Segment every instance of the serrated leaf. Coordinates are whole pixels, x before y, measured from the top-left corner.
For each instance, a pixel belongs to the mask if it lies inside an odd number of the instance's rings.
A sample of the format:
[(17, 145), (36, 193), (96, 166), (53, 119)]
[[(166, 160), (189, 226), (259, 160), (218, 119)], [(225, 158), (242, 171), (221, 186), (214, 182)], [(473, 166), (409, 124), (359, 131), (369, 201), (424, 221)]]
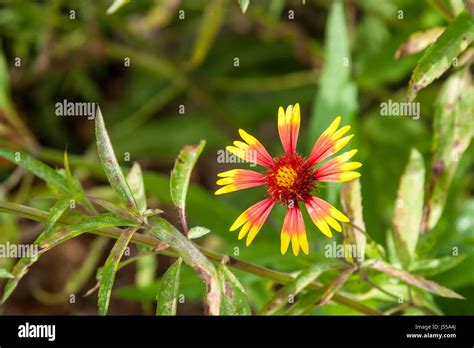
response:
[(242, 11), (242, 13), (245, 13), (247, 10), (250, 3), (250, 0), (238, 0), (239, 5)]
[(194, 239), (199, 238), (211, 232), (210, 229), (204, 227), (198, 226), (197, 226), (190, 228), (187, 235), (189, 239)]
[(413, 259), (420, 232), (423, 212), (424, 188), (425, 167), (422, 155), (416, 149), (412, 149), (407, 166), (401, 178), (397, 194), (392, 224), (393, 230), (393, 239), (397, 255), (406, 270)]
[(205, 302), (207, 306), (207, 311), (212, 315), (219, 315), (221, 299), (221, 293), (218, 275), (214, 266), (197, 248), (193, 243), (182, 234), (172, 225), (167, 221), (161, 218), (157, 218), (149, 233), (167, 244), (176, 251), (186, 264), (192, 267), (200, 277), (206, 285), (207, 291)]
[(177, 302), (179, 294), (180, 275), (182, 260), (181, 258), (178, 258), (168, 269), (163, 276), (161, 280), (156, 300), (157, 300), (156, 315), (176, 315), (177, 306)]
[(410, 102), (416, 97), (417, 93), (443, 74), (453, 64), (453, 60), (470, 45), (474, 38), (474, 18), (465, 11), (464, 11), (450, 24), (434, 44), (428, 48), (414, 70), (409, 83), (408, 96)]
[(95, 127), (97, 145), (99, 156), (106, 175), (111, 185), (116, 192), (121, 202), (134, 213), (138, 213), (138, 208), (131, 191), (116, 158), (113, 148), (104, 123), (103, 117), (99, 108), (97, 108)]
[(389, 275), (398, 279), (406, 283), (440, 296), (445, 297), (451, 298), (464, 299), (464, 297), (450, 289), (440, 285), (433, 281), (424, 278), (396, 268), (385, 262), (380, 260), (368, 264), (368, 267), (379, 271)]
[(274, 314), (290, 302), (289, 300), (294, 297), (307, 286), (315, 280), (320, 274), (333, 266), (334, 262), (318, 262), (318, 263), (309, 267), (301, 272), (294, 280), (283, 286), (263, 308), (261, 312), (262, 315), (270, 315)]
[(423, 31), (416, 32), (410, 35), (406, 41), (400, 45), (398, 49), (395, 54), (395, 58), (399, 59), (404, 56), (414, 54), (420, 52), (435, 42), (443, 32), (446, 29), (443, 27), (435, 27), (430, 29)]
[[(344, 245), (355, 245), (357, 250), (363, 251), (358, 257), (357, 262), (362, 262), (365, 256), (364, 254), (366, 247), (366, 236), (362, 231), (366, 230), (363, 218), (360, 180), (356, 179), (345, 184), (341, 192), (341, 199), (345, 214), (351, 221), (352, 225), (344, 225), (343, 233), (344, 235)], [(354, 261), (350, 255), (349, 255), (347, 260)]]
[(107, 315), (111, 293), (118, 265), (133, 235), (138, 228), (139, 227), (131, 227), (126, 229), (125, 229), (115, 243), (103, 267), (100, 277), (100, 284), (98, 300), (99, 315)]
[(45, 164), (31, 157), (27, 154), (22, 152), (15, 152), (4, 148), (0, 150), (0, 156), (9, 161), (23, 168), (24, 168), (54, 187), (60, 191), (64, 193), (70, 193), (70, 191), (66, 179), (60, 174), (52, 168)]
[(221, 315), (251, 315), (251, 311), (249, 305), (247, 293), (239, 281), (231, 271), (224, 265), (220, 264), (218, 268), (218, 273), (222, 291), (223, 293), (221, 305)]
[(464, 69), (449, 77), (444, 84), (437, 99), (434, 120), (434, 131), (432, 149), (433, 155), (431, 165), (432, 173), (428, 187), (422, 226), (422, 233), (434, 228), (438, 222), (444, 209), (449, 189), (460, 160), (471, 141), (474, 131), (474, 87), (469, 69)]
[(173, 203), (178, 208), (184, 210), (187, 192), (192, 171), (197, 160), (205, 145), (205, 141), (201, 141), (198, 145), (189, 145), (184, 147), (179, 154), (177, 159), (176, 159), (174, 167), (171, 173), (170, 182), (170, 192)]
[(9, 272), (5, 269), (4, 268), (0, 268), (0, 278), (9, 278), (11, 279), (15, 277), (14, 275)]

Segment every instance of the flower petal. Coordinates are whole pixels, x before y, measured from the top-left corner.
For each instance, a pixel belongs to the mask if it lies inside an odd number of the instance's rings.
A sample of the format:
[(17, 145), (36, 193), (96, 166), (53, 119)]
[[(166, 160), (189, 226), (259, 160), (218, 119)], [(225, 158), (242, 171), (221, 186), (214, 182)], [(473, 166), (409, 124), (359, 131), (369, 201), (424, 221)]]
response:
[(344, 163), (354, 156), (357, 152), (357, 150), (350, 150), (336, 157), (325, 163), (315, 171), (314, 178), (319, 181), (334, 182), (339, 182), (348, 181), (360, 176), (360, 174), (351, 170), (360, 168), (363, 165), (359, 162), (350, 162)]
[(268, 168), (272, 166), (273, 162), (273, 159), (262, 144), (254, 137), (243, 130), (239, 128), (239, 133), (242, 138), (245, 142), (237, 141), (233, 142), (235, 146), (227, 146), (227, 150), (237, 156), (248, 162), (258, 164)]
[(329, 227), (330, 226), (337, 231), (339, 232), (343, 231), (340, 225), (336, 220), (343, 222), (348, 222), (349, 220), (346, 216), (334, 207), (327, 202), (317, 197), (311, 196), (305, 203), (309, 214), (312, 220), (321, 232), (328, 237), (332, 238), (332, 233)]
[(286, 113), (282, 107), (279, 108), (278, 115), (278, 130), (281, 141), (284, 149), (286, 153), (292, 153), (296, 151), (296, 148), (300, 125), (300, 107), (298, 103), (294, 107), (291, 105), (287, 106)]
[(281, 253), (285, 254), (288, 248), (291, 240), (292, 249), (295, 256), (297, 256), (301, 246), (301, 248), (305, 254), (309, 253), (308, 241), (307, 240), (304, 222), (301, 211), (298, 206), (291, 207), (293, 208), (288, 208), (281, 233)]
[(225, 185), (215, 192), (215, 195), (218, 195), (235, 191), (252, 187), (263, 185), (267, 182), (264, 175), (260, 173), (250, 170), (238, 169), (234, 169), (225, 172), (219, 173), (218, 176), (222, 178), (217, 181), (217, 185)]
[(230, 232), (242, 227), (238, 237), (240, 239), (244, 238), (247, 234), (246, 245), (249, 246), (258, 233), (269, 214), (275, 203), (274, 199), (267, 198), (251, 206), (238, 217), (230, 228)]
[(350, 130), (350, 126), (345, 126), (337, 130), (341, 121), (341, 117), (339, 115), (331, 124), (321, 135), (315, 144), (308, 159), (308, 163), (312, 166), (322, 161), (328, 157), (342, 149), (351, 139), (354, 135), (342, 136)]

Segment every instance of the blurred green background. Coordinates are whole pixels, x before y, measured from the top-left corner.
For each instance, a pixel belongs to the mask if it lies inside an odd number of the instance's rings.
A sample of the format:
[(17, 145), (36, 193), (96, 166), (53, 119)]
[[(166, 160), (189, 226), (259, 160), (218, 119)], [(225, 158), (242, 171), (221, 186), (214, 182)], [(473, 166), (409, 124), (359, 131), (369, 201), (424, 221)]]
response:
[[(228, 228), (240, 212), (261, 198), (264, 191), (258, 188), (214, 197), (216, 174), (236, 165), (217, 163), (217, 151), (237, 139), (239, 127), (258, 137), (273, 156), (281, 153), (276, 121), (278, 107), (300, 102), (302, 110), (302, 123), (298, 151), (307, 155), (319, 135), (339, 113), (353, 126), (355, 137), (350, 146), (359, 149), (356, 160), (363, 163), (361, 181), (366, 230), (375, 241), (386, 246), (386, 234), (390, 230), (397, 188), (411, 148), (416, 147), (423, 155), (429, 173), (434, 106), (443, 78), (421, 91), (416, 100), (421, 105), (421, 117), (417, 120), (407, 117), (380, 117), (380, 102), (405, 100), (410, 75), (422, 53), (395, 59), (395, 52), (411, 33), (448, 24), (448, 19), (438, 5), (449, 8), (462, 5), (462, 1), (359, 0), (341, 2), (338, 12), (332, 13), (333, 32), (328, 36), (328, 18), (333, 1), (253, 0), (244, 15), (237, 1), (163, 0), (130, 2), (110, 16), (105, 13), (112, 1), (88, 1), (56, 0), (46, 1), (0, 0), (0, 26), (2, 50), (1, 98), (11, 98), (12, 111), (3, 110), (0, 117), (0, 146), (23, 150), (52, 165), (61, 167), (63, 150), (67, 147), (73, 169), (90, 193), (115, 200), (98, 163), (94, 134), (94, 123), (82, 117), (56, 117), (55, 104), (62, 101), (93, 102), (100, 104), (119, 161), (127, 168), (136, 160), (143, 166), (149, 206), (164, 208), (166, 218), (173, 222), (178, 221), (169, 196), (168, 174), (181, 147), (206, 139), (207, 145), (194, 171), (187, 202), (188, 224), (205, 226), (213, 231), (199, 243), (209, 248), (280, 271), (294, 271), (324, 258), (324, 246), (333, 241), (324, 237), (308, 219), (307, 229), (311, 255), (280, 255), (280, 234), (284, 210), (276, 208), (250, 248)], [(434, 298), (444, 314), (474, 314), (474, 213), (473, 148), (472, 143), (460, 162), (449, 192), (446, 208), (436, 228), (420, 238), (417, 250), (419, 259), (433, 259), (450, 255), (453, 247), (457, 247), (464, 258), (450, 270), (428, 277), (466, 296), (466, 301)], [(78, 298), (75, 304), (54, 301), (47, 293), (59, 292), (81, 266), (94, 243), (91, 237), (82, 237), (64, 245), (47, 255), (34, 267), (2, 310), (8, 314), (58, 313), (63, 314), (95, 313), (95, 298)], [(138, 282), (133, 265), (118, 274), (110, 312), (123, 314), (148, 313), (158, 285), (157, 281)], [(3, 195), (5, 199), (48, 210), (52, 202), (44, 197), (45, 186), (31, 177)], [(1, 214), (0, 240), (31, 241), (39, 229), (33, 224)], [(204, 287), (190, 269), (184, 268), (181, 288), (189, 301), (178, 310), (188, 314), (198, 313)], [(272, 284), (237, 270), (255, 308), (261, 308), (273, 291)], [(317, 310), (314, 314), (357, 314), (344, 307), (332, 304)], [(18, 115), (27, 128), (11, 126), (7, 113)], [(169, 259), (160, 256), (155, 274), (161, 274), (170, 264)], [(14, 167), (1, 161), (0, 178), (6, 179)], [(337, 195), (323, 189), (320, 194), (339, 206)], [(81, 294), (94, 285), (94, 274), (82, 283)], [(369, 290), (354, 279), (351, 290), (360, 293)], [(109, 245), (98, 247), (98, 260), (106, 256)], [(348, 68), (341, 67), (340, 58), (348, 58)]]

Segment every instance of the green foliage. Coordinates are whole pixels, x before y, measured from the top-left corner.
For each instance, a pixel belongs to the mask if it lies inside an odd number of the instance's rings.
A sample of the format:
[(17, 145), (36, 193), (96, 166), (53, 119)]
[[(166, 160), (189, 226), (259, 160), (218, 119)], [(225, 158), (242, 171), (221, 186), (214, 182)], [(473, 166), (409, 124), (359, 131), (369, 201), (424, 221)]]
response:
[(166, 272), (163, 276), (160, 283), (160, 287), (158, 291), (156, 299), (157, 303), (156, 311), (156, 315), (176, 315), (177, 305), (178, 300), (181, 270), (182, 259), (178, 258), (175, 263), (168, 268)]

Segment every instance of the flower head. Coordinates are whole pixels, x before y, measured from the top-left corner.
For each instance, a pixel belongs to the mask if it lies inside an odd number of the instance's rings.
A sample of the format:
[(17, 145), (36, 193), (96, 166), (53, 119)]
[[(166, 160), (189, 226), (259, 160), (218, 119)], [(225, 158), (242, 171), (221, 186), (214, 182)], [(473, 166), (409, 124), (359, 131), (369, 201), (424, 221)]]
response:
[(339, 232), (343, 231), (340, 222), (350, 221), (346, 216), (326, 201), (312, 195), (313, 190), (322, 182), (345, 182), (361, 176), (354, 170), (362, 166), (360, 162), (347, 162), (356, 154), (357, 150), (351, 150), (323, 162), (346, 146), (353, 135), (345, 136), (351, 126), (338, 127), (342, 118), (338, 116), (317, 140), (309, 156), (305, 157), (296, 152), (296, 148), (300, 125), (300, 107), (289, 105), (285, 111), (281, 106), (278, 111), (278, 131), (285, 153), (278, 157), (272, 157), (257, 139), (240, 128), (239, 133), (244, 141), (235, 141), (233, 146), (228, 146), (227, 150), (246, 161), (262, 166), (266, 169), (262, 173), (244, 169), (234, 169), (218, 174), (220, 178), (216, 184), (223, 186), (214, 193), (217, 195), (257, 186), (265, 186), (267, 194), (266, 198), (250, 207), (237, 218), (230, 228), (231, 232), (240, 228), (238, 239), (246, 238), (247, 246), (254, 240), (275, 204), (285, 205), (287, 209), (281, 233), (281, 253), (285, 254), (291, 242), (293, 254), (298, 255), (300, 249), (307, 255), (309, 250), (305, 227), (299, 204), (304, 204), (313, 222), (322, 233), (328, 237), (332, 237), (331, 228)]

